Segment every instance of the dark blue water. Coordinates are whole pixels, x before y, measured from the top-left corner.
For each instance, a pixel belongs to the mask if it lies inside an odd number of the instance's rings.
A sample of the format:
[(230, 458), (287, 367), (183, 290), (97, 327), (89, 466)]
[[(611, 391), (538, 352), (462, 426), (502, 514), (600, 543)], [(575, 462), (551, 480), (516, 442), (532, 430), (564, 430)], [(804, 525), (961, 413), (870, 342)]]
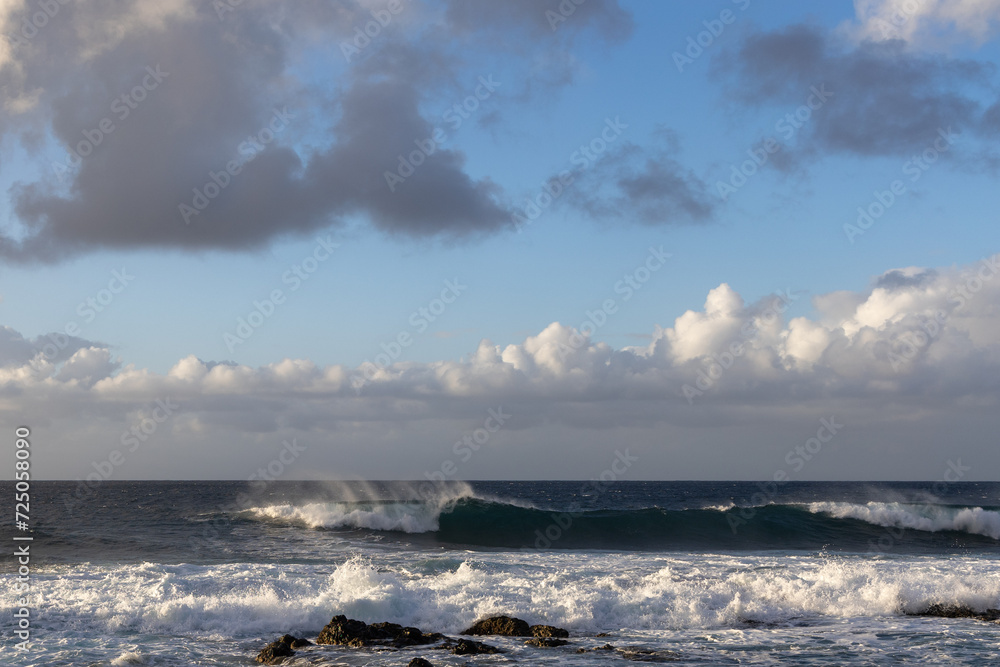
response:
[[(172, 562), (231, 560), (268, 554), (270, 540), (282, 533), (296, 534), (302, 528), (333, 531), (431, 547), (720, 551), (773, 550), (893, 551), (915, 553), (996, 550), (1000, 544), (1000, 483), (891, 483), (790, 482), (782, 485), (735, 482), (620, 482), (608, 485), (563, 481), (555, 482), (476, 482), (469, 484), (276, 482), (265, 486), (242, 482), (107, 482), (93, 489), (76, 482), (35, 482), (33, 523), (51, 561), (132, 561), (152, 558)], [(295, 508), (315, 506), (314, 516), (265, 516), (259, 509), (286, 505)], [(399, 508), (417, 518), (413, 526), (380, 523), (377, 518)], [(351, 506), (370, 510), (370, 514), (347, 517)], [(355, 498), (354, 506), (343, 505), (348, 498)]]

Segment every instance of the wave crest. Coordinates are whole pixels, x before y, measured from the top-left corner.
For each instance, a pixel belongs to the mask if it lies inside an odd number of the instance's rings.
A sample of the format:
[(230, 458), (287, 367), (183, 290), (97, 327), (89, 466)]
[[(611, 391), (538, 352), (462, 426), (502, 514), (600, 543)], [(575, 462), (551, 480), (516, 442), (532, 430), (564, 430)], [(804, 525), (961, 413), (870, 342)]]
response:
[(978, 507), (952, 507), (937, 505), (914, 505), (899, 503), (870, 502), (864, 505), (840, 502), (817, 502), (809, 505), (809, 510), (814, 513), (824, 513), (839, 519), (848, 518), (857, 519), (875, 525), (891, 528), (902, 528), (928, 532), (957, 531), (1000, 539), (1000, 512), (988, 510)]

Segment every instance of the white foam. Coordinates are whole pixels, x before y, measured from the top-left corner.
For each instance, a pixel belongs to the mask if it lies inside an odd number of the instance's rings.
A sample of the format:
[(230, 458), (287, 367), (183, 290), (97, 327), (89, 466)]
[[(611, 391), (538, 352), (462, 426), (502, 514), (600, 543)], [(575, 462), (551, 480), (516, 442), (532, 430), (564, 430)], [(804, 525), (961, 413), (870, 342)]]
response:
[(838, 518), (853, 518), (884, 527), (911, 529), (932, 532), (951, 530), (986, 536), (1000, 540), (1000, 512), (985, 510), (979, 507), (969, 508), (951, 508), (933, 504), (919, 505), (895, 503), (870, 502), (864, 505), (840, 502), (817, 502), (809, 505), (809, 510), (814, 513), (825, 513)]
[(413, 533), (433, 532), (438, 529), (438, 521), (442, 507), (416, 503), (389, 503), (376, 505), (366, 504), (327, 503), (311, 503), (299, 506), (287, 504), (250, 508), (247, 512), (257, 518), (303, 524), (311, 528), (342, 529), (346, 528), (367, 529)]
[(729, 502), (729, 503), (709, 505), (702, 507), (698, 509), (706, 510), (722, 512), (726, 512), (736, 507), (735, 503)]
[(426, 493), (422, 493), (419, 486), (406, 483), (398, 483), (392, 487), (393, 497), (388, 499), (381, 497), (379, 491), (370, 486), (345, 490), (338, 489), (338, 495), (346, 497), (344, 502), (315, 502), (300, 504), (280, 504), (247, 509), (246, 514), (257, 519), (303, 524), (311, 528), (342, 529), (366, 529), (415, 533), (433, 532), (438, 530), (440, 514), (460, 499), (474, 497), (471, 487), (465, 483), (429, 484)]
[(135, 651), (126, 651), (111, 661), (112, 667), (126, 667), (130, 665), (143, 665), (148, 664), (145, 656), (139, 652)]
[(126, 632), (220, 638), (239, 637), (265, 638), (286, 632), (314, 636), (334, 613), (372, 622), (385, 620), (455, 634), (479, 617), (503, 613), (566, 627), (575, 632), (740, 627), (745, 619), (779, 623), (804, 617), (863, 617), (896, 615), (901, 611), (916, 611), (934, 603), (966, 605), (979, 610), (1000, 606), (1000, 579), (994, 576), (997, 560), (986, 558), (936, 557), (881, 560), (808, 556), (658, 556), (635, 554), (546, 553), (541, 557), (536, 553), (476, 554), (476, 560), (443, 560), (437, 567), (414, 566), (412, 553), (380, 556), (377, 566), (363, 556), (338, 557), (339, 564), (268, 564), (80, 566), (39, 576), (37, 584), (45, 602), (47, 622), (55, 633), (61, 628), (86, 637)]

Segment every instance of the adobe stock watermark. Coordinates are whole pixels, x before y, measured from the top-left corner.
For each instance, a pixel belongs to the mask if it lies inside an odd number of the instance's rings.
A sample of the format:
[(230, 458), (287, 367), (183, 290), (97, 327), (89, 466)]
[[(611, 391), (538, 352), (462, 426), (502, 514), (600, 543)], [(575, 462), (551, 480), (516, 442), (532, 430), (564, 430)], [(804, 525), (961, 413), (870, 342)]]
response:
[[(887, 190), (874, 190), (873, 199), (869, 204), (857, 208), (858, 217), (855, 224), (845, 223), (843, 229), (849, 242), (854, 245), (856, 237), (863, 235), (896, 203), (897, 199), (908, 192), (907, 185), (902, 179), (896, 179), (890, 182)], [(960, 135), (949, 126), (947, 129), (939, 128), (937, 138), (921, 154), (913, 156), (900, 168), (911, 184), (917, 182), (943, 154), (947, 152)]]
[[(524, 201), (522, 206), (511, 214), (511, 220), (518, 233), (537, 219), (574, 183), (575, 178), (570, 170), (563, 170), (555, 177), (551, 178), (543, 184), (540, 192)], [(629, 126), (620, 120), (620, 115), (613, 119), (607, 118), (599, 134), (588, 142), (579, 146), (569, 157), (570, 164), (574, 166), (578, 172), (588, 169), (598, 160)]]
[(554, 32), (574, 14), (579, 6), (584, 4), (587, 0), (561, 0), (554, 11), (550, 9), (545, 11), (545, 17), (549, 25), (552, 32)]
[[(687, 36), (685, 52), (673, 51), (672, 58), (679, 73), (683, 73), (685, 66), (692, 64), (704, 54), (724, 32), (727, 26), (731, 25), (736, 21), (737, 15), (730, 9), (723, 9), (716, 19), (706, 20), (701, 23), (705, 29), (692, 36)], [(751, 0), (731, 0), (733, 4), (737, 5), (741, 12), (746, 10), (751, 5)]]
[(903, 38), (901, 28), (912, 19), (915, 14), (924, 6), (923, 0), (904, 0), (900, 2), (889, 3), (892, 11), (886, 18), (878, 17), (872, 18), (872, 23), (877, 26), (881, 34), (881, 39), (886, 40)]
[(12, 46), (20, 47), (27, 46), (34, 37), (60, 12), (62, 6), (68, 5), (72, 0), (39, 0), (36, 4), (40, 11), (31, 12), (20, 22), (18, 31), (6, 38)]
[(487, 415), (480, 427), (465, 433), (452, 445), (452, 453), (457, 457), (458, 461), (451, 459), (444, 460), (437, 470), (424, 472), (424, 476), (427, 481), (421, 483), (418, 489), (418, 494), (425, 500), (431, 500), (437, 497), (437, 490), (444, 488), (444, 483), (457, 474), (461, 464), (468, 463), (477, 452), (481, 450), (506, 423), (513, 415), (504, 413), (502, 405), (495, 409), (491, 408), (487, 410)]
[(267, 147), (289, 124), (289, 120), (295, 118), (295, 114), (288, 111), (287, 105), (281, 110), (274, 108), (270, 122), (255, 134), (247, 136), (245, 140), (238, 145), (237, 151), (242, 158), (230, 160), (218, 172), (210, 170), (206, 182), (200, 187), (193, 188), (193, 195), (190, 205), (184, 202), (178, 204), (179, 213), (185, 224), (189, 225), (193, 216), (200, 215), (221, 192), (230, 185), (235, 177)]
[(572, 527), (574, 519), (580, 518), (586, 511), (595, 509), (598, 501), (610, 488), (612, 484), (624, 476), (633, 465), (639, 461), (639, 457), (630, 455), (630, 449), (616, 450), (614, 459), (609, 467), (600, 473), (598, 477), (589, 481), (577, 490), (580, 496), (593, 491), (586, 508), (577, 502), (570, 503), (565, 512), (555, 513), (550, 514), (552, 521), (544, 530), (536, 529), (534, 547), (522, 547), (520, 551), (539, 551), (551, 548), (555, 542), (559, 541)]
[[(892, 341), (894, 349), (889, 352), (888, 359), (893, 370), (898, 372), (917, 357), (921, 350), (928, 347), (938, 336), (952, 315), (941, 310), (934, 312), (932, 318), (925, 319), (920, 326), (896, 336)], [(952, 312), (961, 311), (980, 290), (1000, 272), (1000, 253), (981, 260), (978, 271), (962, 274), (964, 282), (956, 286), (948, 295), (948, 302), (956, 305)]]
[[(105, 139), (117, 129), (114, 119), (110, 115), (100, 119), (93, 128), (82, 130), (83, 139), (71, 147), (64, 162), (55, 162), (51, 165), (59, 180), (63, 182), (65, 177), (72, 169), (80, 166), (85, 158), (92, 154), (96, 148), (102, 144)], [(124, 122), (135, 109), (147, 99), (149, 93), (157, 89), (170, 72), (161, 71), (159, 63), (155, 67), (147, 66), (145, 70), (146, 74), (139, 83), (130, 90), (115, 98), (110, 105), (110, 112), (119, 122)]]
[[(771, 156), (782, 149), (782, 143), (772, 136), (762, 141), (760, 146), (746, 150), (749, 158), (738, 165), (732, 163), (728, 182), (717, 181), (716, 188), (719, 196), (724, 202), (731, 195), (740, 189), (767, 163)], [(812, 118), (812, 114), (822, 108), (830, 98), (835, 96), (834, 92), (827, 90), (825, 83), (818, 87), (812, 86), (804, 104), (799, 106), (794, 112), (787, 113), (776, 121), (774, 128), (786, 142), (791, 140), (800, 129)]]
[[(793, 472), (801, 472), (807, 464), (819, 455), (826, 444), (830, 443), (845, 425), (837, 422), (837, 417), (832, 416), (828, 418), (821, 418), (815, 435), (796, 445), (788, 451), (784, 458), (785, 463), (791, 467)], [(756, 516), (759, 507), (767, 505), (779, 495), (781, 486), (791, 480), (789, 472), (782, 467), (774, 472), (770, 481), (756, 483), (760, 491), (752, 494), (750, 498), (751, 507), (740, 507), (738, 512), (727, 512), (726, 519), (734, 535), (738, 534), (738, 527), (745, 524)]]
[(792, 301), (798, 300), (798, 295), (792, 293), (790, 289), (774, 292), (776, 298), (760, 313), (745, 321), (740, 329), (740, 336), (730, 342), (721, 353), (713, 353), (707, 367), (698, 371), (694, 385), (686, 384), (682, 385), (682, 392), (689, 405), (693, 405), (695, 398), (702, 396), (711, 389), (746, 351), (746, 346), (759, 335), (759, 329), (754, 323), (754, 319), (759, 319), (766, 325), (773, 323), (785, 312)]
[(408, 319), (409, 328), (403, 329), (389, 341), (380, 343), (381, 352), (375, 355), (374, 362), (366, 358), (359, 367), (350, 375), (349, 382), (356, 393), (360, 394), (361, 389), (376, 376), (378, 372), (387, 368), (399, 359), (405, 349), (412, 345), (415, 339), (414, 334), (419, 335), (423, 333), (453, 304), (469, 287), (461, 283), (459, 278), (444, 281), (444, 286), (438, 297), (431, 299), (426, 306), (422, 306), (411, 313)]
[[(560, 341), (557, 346), (560, 357), (563, 362), (571, 352), (582, 349), (589, 338), (607, 323), (610, 317), (619, 312), (620, 305), (614, 297), (605, 298), (598, 309), (585, 311), (585, 319), (570, 336), (568, 345)], [(661, 269), (672, 256), (671, 252), (666, 254), (662, 245), (657, 248), (650, 246), (645, 260), (615, 283), (613, 287), (614, 293), (622, 295), (622, 303), (627, 302), (651, 279), (652, 275)]]
[[(287, 296), (282, 288), (276, 288), (261, 300), (252, 301), (253, 308), (246, 317), (237, 317), (236, 326), (232, 334), (228, 331), (223, 333), (223, 341), (230, 353), (234, 352), (237, 346), (246, 342), (267, 321), (274, 315), (278, 307), (286, 303)], [(295, 293), (332, 255), (334, 250), (341, 245), (332, 241), (329, 234), (325, 238), (317, 237), (311, 253), (285, 271), (281, 277), (282, 283), (290, 286), (289, 293)]]
[(122, 449), (111, 450), (106, 458), (92, 462), (93, 472), (86, 475), (85, 479), (77, 478), (77, 485), (72, 493), (64, 493), (62, 499), (65, 508), (71, 512), (79, 505), (94, 495), (98, 487), (113, 476), (116, 469), (125, 463), (127, 459), (154, 436), (162, 424), (175, 415), (181, 406), (168, 398), (157, 399), (153, 405), (146, 407), (146, 413), (139, 416), (127, 430), (123, 431), (119, 439)]
[[(399, 154), (397, 167), (394, 171), (384, 170), (384, 178), (391, 193), (395, 192), (397, 187), (403, 183), (433, 154), (450, 138), (442, 127), (436, 127), (429, 136), (423, 139), (416, 138), (413, 142), (417, 148), (407, 155)], [(489, 99), (501, 84), (490, 75), (478, 77), (478, 83), (472, 94), (448, 108), (440, 117), (449, 124), (452, 131), (457, 131), (473, 112), (479, 109), (482, 103)]]
[(393, 17), (401, 13), (404, 8), (403, 0), (388, 0), (383, 8), (370, 10), (371, 19), (362, 25), (355, 26), (353, 32), (353, 39), (349, 41), (342, 41), (339, 45), (347, 63), (357, 56), (372, 43), (393, 20)]
[[(98, 290), (96, 294), (80, 301), (76, 308), (76, 312), (86, 324), (93, 322), (127, 287), (136, 277), (128, 273), (125, 266), (120, 270), (111, 270), (111, 279), (107, 282), (107, 287)], [(70, 337), (78, 337), (81, 332), (81, 325), (75, 320), (71, 320), (66, 323), (61, 331), (47, 334), (45, 341), (38, 350), (46, 359), (51, 360), (68, 347)]]

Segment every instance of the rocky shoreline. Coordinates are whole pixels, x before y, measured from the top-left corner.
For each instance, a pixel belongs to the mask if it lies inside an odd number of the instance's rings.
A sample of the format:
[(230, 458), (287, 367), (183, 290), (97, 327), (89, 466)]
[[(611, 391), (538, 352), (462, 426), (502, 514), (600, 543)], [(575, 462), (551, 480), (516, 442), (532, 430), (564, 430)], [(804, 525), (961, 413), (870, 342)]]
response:
[[(494, 636), (526, 638), (525, 645), (545, 649), (570, 645), (569, 632), (563, 628), (547, 625), (530, 625), (522, 619), (506, 616), (494, 616), (480, 620), (459, 634), (463, 637), (455, 638), (436, 632), (424, 632), (418, 628), (387, 622), (369, 624), (337, 614), (320, 632), (315, 642), (287, 634), (266, 645), (257, 656), (256, 662), (268, 665), (281, 665), (285, 659), (296, 655), (295, 649), (319, 645), (337, 645), (355, 648), (379, 648), (395, 650), (425, 646), (432, 650), (445, 650), (457, 655), (469, 655), (505, 653), (503, 649), (465, 637), (472, 636)], [(638, 646), (616, 646), (607, 642), (603, 645), (577, 648), (576, 653), (599, 651), (615, 652), (622, 658), (635, 661), (663, 663), (678, 660), (680, 655), (671, 651), (650, 649)], [(968, 607), (934, 604), (919, 612), (904, 612), (910, 616), (920, 616), (954, 618), (970, 618), (982, 621), (1000, 623), (1000, 609), (989, 609), (980, 613)], [(414, 657), (407, 663), (407, 667), (433, 667), (433, 663), (423, 657)]]
[[(525, 645), (545, 649), (569, 645), (569, 632), (565, 629), (545, 624), (531, 625), (519, 618), (504, 616), (495, 616), (478, 621), (461, 633), (462, 637), (457, 638), (434, 632), (424, 632), (420, 629), (387, 622), (369, 624), (337, 614), (322, 630), (314, 642), (287, 634), (263, 647), (255, 661), (268, 665), (279, 665), (296, 654), (294, 649), (317, 645), (337, 645), (355, 648), (373, 648), (400, 649), (425, 646), (432, 650), (444, 650), (457, 655), (471, 655), (504, 653), (503, 648), (466, 638), (470, 636), (496, 636), (526, 638)], [(623, 658), (648, 662), (669, 662), (677, 659), (677, 654), (669, 651), (655, 651), (639, 647), (616, 647), (610, 644), (599, 646), (577, 648), (578, 653), (593, 651), (618, 651)], [(407, 667), (433, 667), (433, 663), (423, 657), (413, 657)]]

